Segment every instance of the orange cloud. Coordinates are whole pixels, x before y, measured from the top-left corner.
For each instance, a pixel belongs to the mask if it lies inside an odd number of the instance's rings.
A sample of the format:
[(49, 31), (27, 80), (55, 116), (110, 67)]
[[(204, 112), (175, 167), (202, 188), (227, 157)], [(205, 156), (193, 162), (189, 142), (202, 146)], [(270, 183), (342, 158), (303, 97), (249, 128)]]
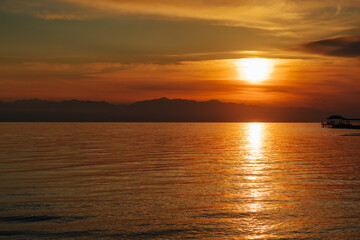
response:
[(272, 78), (260, 84), (256, 85), (238, 79), (236, 64), (233, 60), (202, 61), (163, 65), (155, 64), (131, 64), (109, 63), (73, 64), (53, 64), (37, 62), (31, 63), (0, 65), (0, 96), (4, 99), (42, 98), (54, 100), (71, 99), (75, 98), (85, 100), (105, 100), (111, 102), (131, 102), (139, 100), (163, 97), (201, 100), (218, 99), (222, 101), (262, 105), (273, 104), (280, 106), (296, 106), (325, 108), (331, 106), (339, 106), (359, 104), (358, 99), (360, 86), (359, 77), (359, 62), (344, 58), (340, 59), (335, 58), (326, 60), (319, 59), (303, 60), (278, 60)]

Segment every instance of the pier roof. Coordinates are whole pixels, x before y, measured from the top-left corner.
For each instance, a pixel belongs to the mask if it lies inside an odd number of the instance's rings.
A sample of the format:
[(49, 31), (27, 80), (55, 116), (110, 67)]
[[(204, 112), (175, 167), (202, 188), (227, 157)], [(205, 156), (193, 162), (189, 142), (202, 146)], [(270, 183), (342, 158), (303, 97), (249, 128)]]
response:
[(339, 115), (333, 115), (327, 118), (328, 119), (345, 119), (345, 118)]

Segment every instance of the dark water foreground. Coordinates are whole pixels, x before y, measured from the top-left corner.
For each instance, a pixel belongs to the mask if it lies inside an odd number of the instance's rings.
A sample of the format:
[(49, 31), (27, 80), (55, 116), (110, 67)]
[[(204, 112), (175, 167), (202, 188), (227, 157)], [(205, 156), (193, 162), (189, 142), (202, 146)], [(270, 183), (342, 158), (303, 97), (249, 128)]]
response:
[(0, 123), (0, 239), (360, 239), (360, 130), (322, 129), (319, 124), (251, 123)]

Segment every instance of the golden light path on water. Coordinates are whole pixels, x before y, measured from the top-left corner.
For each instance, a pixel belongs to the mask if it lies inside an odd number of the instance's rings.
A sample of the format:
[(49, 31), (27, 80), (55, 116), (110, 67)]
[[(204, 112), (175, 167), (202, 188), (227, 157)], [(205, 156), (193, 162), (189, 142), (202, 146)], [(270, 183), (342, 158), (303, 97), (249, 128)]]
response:
[(264, 123), (248, 123), (248, 146), (249, 155), (248, 159), (256, 161), (262, 159), (262, 149), (263, 133)]
[[(265, 208), (264, 204), (264, 200), (269, 194), (269, 189), (265, 185), (264, 181), (263, 170), (265, 166), (264, 161), (263, 151), (264, 143), (264, 135), (265, 127), (264, 123), (247, 123), (247, 132), (248, 134), (247, 139), (248, 145), (247, 143), (246, 167), (246, 171), (247, 175), (245, 179), (247, 179), (249, 184), (248, 191), (249, 201), (246, 205), (244, 210), (250, 213), (254, 216), (261, 215), (261, 211)], [(259, 217), (249, 217), (247, 224), (249, 229), (251, 229), (250, 234), (247, 238), (250, 239), (263, 239), (270, 236), (263, 233), (268, 232), (269, 228), (263, 221), (259, 220)]]

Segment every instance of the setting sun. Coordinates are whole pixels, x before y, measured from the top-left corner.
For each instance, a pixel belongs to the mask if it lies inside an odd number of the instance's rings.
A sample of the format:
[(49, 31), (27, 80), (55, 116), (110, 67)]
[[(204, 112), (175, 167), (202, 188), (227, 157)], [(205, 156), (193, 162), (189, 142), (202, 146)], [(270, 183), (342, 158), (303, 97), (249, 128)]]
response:
[(269, 78), (269, 76), (273, 70), (274, 61), (273, 59), (257, 58), (246, 58), (238, 60), (237, 64), (238, 66), (238, 70), (241, 76), (241, 79), (253, 82), (257, 82), (265, 80)]

